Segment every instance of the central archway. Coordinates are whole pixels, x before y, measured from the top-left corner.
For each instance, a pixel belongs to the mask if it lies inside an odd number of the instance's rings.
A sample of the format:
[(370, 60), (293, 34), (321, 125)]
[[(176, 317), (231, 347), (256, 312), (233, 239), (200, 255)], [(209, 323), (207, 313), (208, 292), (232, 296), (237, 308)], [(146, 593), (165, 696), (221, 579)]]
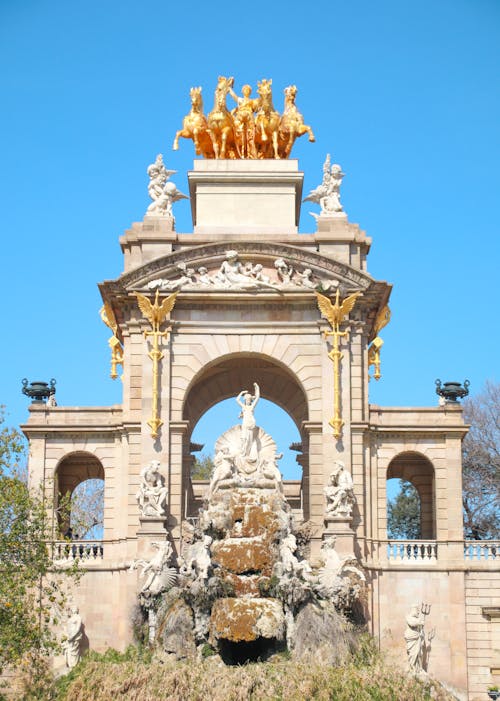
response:
[[(308, 483), (308, 437), (303, 424), (308, 421), (309, 414), (306, 394), (299, 380), (286, 366), (267, 356), (255, 353), (244, 353), (235, 355), (225, 356), (206, 366), (195, 377), (187, 390), (183, 407), (183, 419), (187, 424), (186, 439), (184, 443), (183, 460), (183, 483), (186, 496), (185, 503), (186, 516), (193, 515), (200, 504), (199, 495), (194, 493), (190, 477), (190, 471), (193, 458), (191, 454), (191, 437), (198, 420), (213, 406), (226, 399), (237, 396), (242, 389), (252, 389), (254, 381), (259, 384), (261, 397), (279, 406), (289, 415), (299, 431), (301, 441), (297, 448), (299, 455), (297, 459), (303, 469), (302, 484)], [(297, 485), (298, 492), (294, 499), (295, 506), (300, 505), (305, 519), (309, 509), (307, 495), (301, 485)], [(262, 427), (272, 435), (272, 426)]]

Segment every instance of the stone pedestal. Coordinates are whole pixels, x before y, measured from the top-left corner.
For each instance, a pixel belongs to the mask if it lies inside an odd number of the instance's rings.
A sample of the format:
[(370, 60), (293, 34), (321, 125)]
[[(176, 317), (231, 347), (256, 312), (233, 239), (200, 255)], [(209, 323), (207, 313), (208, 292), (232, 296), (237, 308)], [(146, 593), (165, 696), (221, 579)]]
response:
[(325, 518), (325, 530), (323, 534), (323, 541), (333, 536), (336, 538), (335, 549), (341, 558), (354, 554), (354, 532), (352, 528), (352, 518), (330, 516)]
[(166, 521), (166, 517), (162, 518), (154, 517), (140, 517), (140, 527), (137, 533), (137, 558), (150, 557), (154, 550), (151, 546), (151, 543), (155, 541), (163, 541), (167, 538)]
[(298, 230), (303, 179), (303, 173), (298, 171), (298, 162), (294, 159), (288, 160), (194, 160), (194, 170), (188, 173), (194, 233), (240, 234), (295, 234)]

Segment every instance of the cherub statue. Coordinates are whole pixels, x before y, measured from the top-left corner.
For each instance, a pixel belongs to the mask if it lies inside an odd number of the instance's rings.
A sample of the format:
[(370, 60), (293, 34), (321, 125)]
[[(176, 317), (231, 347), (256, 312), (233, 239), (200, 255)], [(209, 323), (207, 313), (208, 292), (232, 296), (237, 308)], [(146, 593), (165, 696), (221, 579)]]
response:
[(292, 266), (288, 265), (286, 261), (282, 258), (275, 259), (274, 266), (277, 272), (278, 277), (283, 284), (290, 284), (292, 278), (295, 272)]
[[(329, 216), (344, 211), (340, 201), (340, 187), (344, 174), (339, 164), (333, 164), (330, 168), (330, 155), (328, 153), (323, 168), (323, 179), (321, 184), (311, 192), (303, 201), (310, 201), (320, 204), (321, 210), (319, 217)], [(314, 213), (311, 214), (316, 217), (319, 216)]]
[(134, 561), (129, 568), (131, 571), (138, 568), (142, 568), (141, 577), (147, 577), (140, 591), (141, 599), (147, 600), (154, 596), (175, 583), (177, 574), (174, 568), (167, 568), (173, 553), (172, 547), (169, 541), (164, 541), (154, 541), (150, 544), (157, 549), (157, 553), (149, 560), (141, 559)]
[(164, 518), (166, 515), (166, 505), (168, 494), (168, 489), (164, 484), (164, 480), (159, 471), (160, 461), (152, 460), (149, 464), (144, 467), (141, 472), (141, 480), (139, 490), (135, 496), (139, 505), (141, 516), (146, 517), (155, 517)]
[(163, 157), (160, 153), (156, 159), (155, 163), (151, 164), (147, 170), (150, 180), (148, 187), (148, 192), (153, 202), (148, 206), (146, 215), (153, 216), (167, 216), (173, 219), (172, 204), (181, 199), (189, 199), (187, 196), (178, 191), (176, 185), (172, 182), (167, 182), (169, 177), (177, 171), (167, 170), (163, 162)]

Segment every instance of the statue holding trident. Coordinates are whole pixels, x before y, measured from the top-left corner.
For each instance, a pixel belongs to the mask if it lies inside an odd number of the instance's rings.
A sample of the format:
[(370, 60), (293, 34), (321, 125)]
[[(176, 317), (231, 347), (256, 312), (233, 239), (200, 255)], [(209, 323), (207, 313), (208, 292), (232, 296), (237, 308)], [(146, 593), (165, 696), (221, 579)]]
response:
[(241, 409), (240, 418), (242, 418), (241, 431), (241, 456), (246, 458), (251, 461), (257, 460), (258, 456), (258, 449), (255, 438), (255, 432), (256, 424), (254, 414), (255, 407), (260, 397), (260, 389), (257, 383), (253, 383), (255, 395), (246, 390), (242, 390), (236, 399)]

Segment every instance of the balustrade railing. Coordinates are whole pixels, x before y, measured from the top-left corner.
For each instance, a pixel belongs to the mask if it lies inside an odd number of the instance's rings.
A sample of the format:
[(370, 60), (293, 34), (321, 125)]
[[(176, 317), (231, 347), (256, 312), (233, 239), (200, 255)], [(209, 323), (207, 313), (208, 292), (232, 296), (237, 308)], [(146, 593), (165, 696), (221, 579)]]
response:
[(483, 561), (500, 560), (500, 541), (479, 541), (476, 540), (472, 541), (464, 541), (464, 558), (468, 561)]
[(390, 562), (413, 563), (411, 564), (422, 563), (429, 563), (437, 561), (438, 550), (438, 546), (437, 542), (428, 540), (424, 541), (418, 540), (405, 541), (399, 540), (392, 540), (387, 542), (387, 557)]
[(56, 541), (52, 543), (53, 551), (53, 560), (57, 562), (72, 562), (76, 560), (83, 561), (98, 561), (103, 559), (104, 555), (104, 545), (102, 541), (86, 540), (82, 541)]

